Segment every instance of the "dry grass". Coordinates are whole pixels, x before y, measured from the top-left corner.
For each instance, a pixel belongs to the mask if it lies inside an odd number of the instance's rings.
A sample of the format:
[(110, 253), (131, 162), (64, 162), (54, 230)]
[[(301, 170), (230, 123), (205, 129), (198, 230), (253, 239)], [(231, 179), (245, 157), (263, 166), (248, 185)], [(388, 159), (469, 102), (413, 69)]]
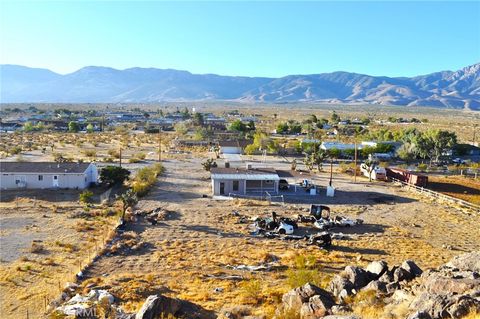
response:
[(480, 181), (460, 176), (440, 177), (430, 176), (429, 181), (428, 188), (438, 192), (470, 202), (476, 204), (480, 204)]

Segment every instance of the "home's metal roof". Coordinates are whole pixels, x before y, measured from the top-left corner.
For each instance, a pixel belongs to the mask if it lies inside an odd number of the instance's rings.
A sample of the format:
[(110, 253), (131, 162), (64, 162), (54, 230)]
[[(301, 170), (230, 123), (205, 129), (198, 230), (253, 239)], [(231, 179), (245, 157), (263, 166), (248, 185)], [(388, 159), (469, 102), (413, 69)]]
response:
[(275, 169), (263, 168), (250, 169), (230, 168), (211, 168), (211, 179), (222, 180), (236, 179), (241, 180), (278, 180), (280, 179)]
[(91, 163), (77, 163), (69, 162), (65, 163), (49, 162), (0, 162), (0, 173), (46, 173), (44, 174), (52, 173), (56, 173), (63, 174), (68, 173), (73, 174), (84, 173), (90, 164)]
[(250, 144), (254, 141), (250, 140), (229, 140), (227, 141), (219, 141), (219, 146), (222, 147), (239, 147), (243, 148)]

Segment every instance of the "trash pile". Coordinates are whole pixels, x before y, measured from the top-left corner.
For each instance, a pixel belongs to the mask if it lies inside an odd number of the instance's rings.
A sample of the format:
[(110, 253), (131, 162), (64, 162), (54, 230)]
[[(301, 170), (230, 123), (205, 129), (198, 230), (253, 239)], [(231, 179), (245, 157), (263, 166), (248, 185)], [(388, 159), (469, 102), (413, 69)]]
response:
[(312, 204), (310, 210), (310, 215), (307, 216), (303, 215), (297, 215), (297, 221), (302, 223), (313, 224), (316, 229), (325, 230), (334, 227), (349, 227), (363, 224), (363, 220), (359, 219), (354, 220), (343, 216), (335, 216), (333, 219), (330, 215), (330, 209), (328, 206), (318, 205)]
[(277, 218), (276, 212), (272, 212), (272, 217), (266, 218), (256, 218), (254, 222), (255, 227), (258, 234), (274, 233), (284, 235), (289, 235), (293, 234), (296, 229), (298, 229), (298, 225), (296, 221), (292, 219), (288, 218)]
[(113, 239), (111, 243), (106, 246), (108, 250), (108, 254), (114, 254), (122, 252), (124, 253), (138, 250), (146, 246), (146, 242), (142, 241), (137, 233), (131, 231), (124, 232), (118, 237)]
[(160, 221), (169, 220), (167, 219), (173, 218), (172, 217), (175, 212), (165, 209), (161, 207), (157, 207), (157, 208), (150, 210), (137, 210), (134, 212), (134, 216), (138, 217), (142, 217), (144, 218), (153, 225), (155, 225)]

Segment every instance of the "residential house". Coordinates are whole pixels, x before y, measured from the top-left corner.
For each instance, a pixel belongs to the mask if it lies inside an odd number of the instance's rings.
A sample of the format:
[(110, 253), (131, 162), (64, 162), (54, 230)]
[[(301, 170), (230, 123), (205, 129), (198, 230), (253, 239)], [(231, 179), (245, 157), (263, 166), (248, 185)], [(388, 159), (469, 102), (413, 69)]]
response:
[(247, 145), (252, 144), (252, 140), (229, 140), (225, 141), (221, 141), (219, 142), (220, 152), (222, 154), (243, 154), (243, 151)]
[(212, 168), (211, 173), (212, 191), (213, 195), (223, 195), (228, 196), (232, 194), (241, 195), (245, 195), (249, 194), (254, 195), (258, 195), (267, 192), (274, 194), (278, 193), (278, 187), (280, 178), (275, 169), (267, 168), (253, 168), (247, 167), (246, 169), (238, 168)]
[(48, 162), (0, 162), (0, 189), (16, 189), (20, 188), (33, 189), (63, 188), (76, 189), (83, 189), (89, 187), (92, 183), (96, 183), (98, 179), (98, 171), (96, 165), (92, 163), (76, 163), (70, 162), (66, 163)]

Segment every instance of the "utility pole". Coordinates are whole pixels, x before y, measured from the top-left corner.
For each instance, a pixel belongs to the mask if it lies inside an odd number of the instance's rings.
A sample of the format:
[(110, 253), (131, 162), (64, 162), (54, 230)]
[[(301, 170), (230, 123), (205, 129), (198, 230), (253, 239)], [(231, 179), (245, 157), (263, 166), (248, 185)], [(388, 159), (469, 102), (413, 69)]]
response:
[(472, 145), (475, 146), (476, 136), (476, 129), (478, 126), (479, 125), (475, 124), (473, 126), (473, 141)]
[(329, 184), (330, 188), (332, 186), (333, 172), (333, 160), (334, 159), (330, 158), (330, 177)]
[(161, 160), (161, 154), (162, 150), (161, 145), (162, 141), (161, 136), (161, 125), (159, 125), (159, 129), (158, 142), (158, 162), (161, 162), (162, 158)]
[(356, 183), (357, 179), (357, 173), (356, 175), (357, 169), (357, 140), (355, 139), (354, 156), (354, 183)]

